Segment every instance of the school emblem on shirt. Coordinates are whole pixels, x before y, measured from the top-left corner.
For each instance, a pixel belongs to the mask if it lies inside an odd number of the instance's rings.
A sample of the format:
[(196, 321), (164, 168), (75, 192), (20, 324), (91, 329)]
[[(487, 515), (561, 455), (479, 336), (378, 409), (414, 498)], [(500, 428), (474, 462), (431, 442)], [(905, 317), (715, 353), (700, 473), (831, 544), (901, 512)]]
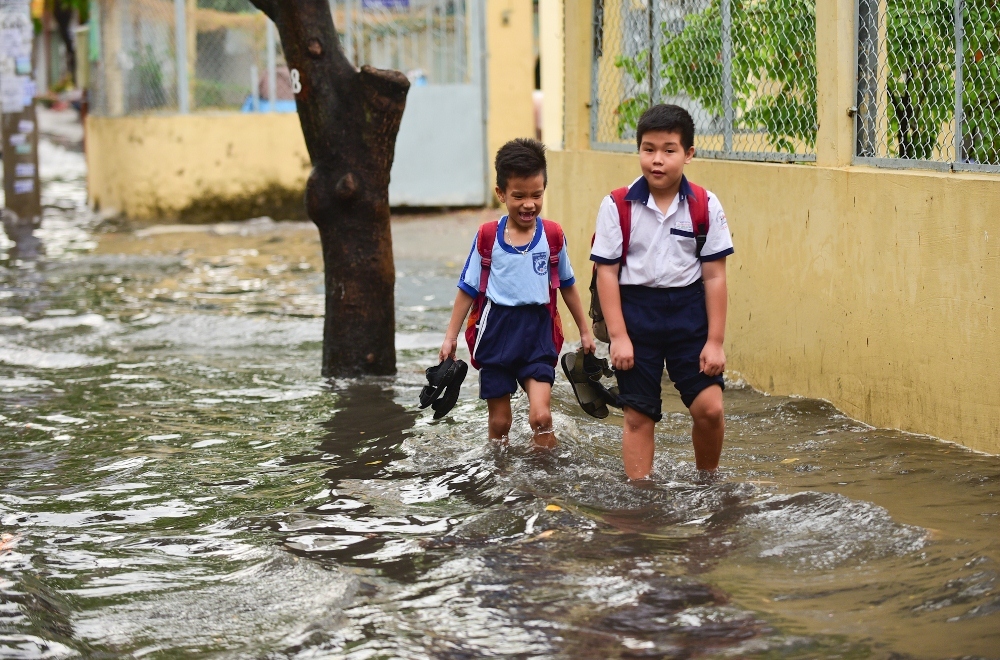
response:
[(546, 252), (537, 252), (532, 254), (533, 259), (534, 271), (539, 275), (547, 275), (547, 263), (548, 261)]

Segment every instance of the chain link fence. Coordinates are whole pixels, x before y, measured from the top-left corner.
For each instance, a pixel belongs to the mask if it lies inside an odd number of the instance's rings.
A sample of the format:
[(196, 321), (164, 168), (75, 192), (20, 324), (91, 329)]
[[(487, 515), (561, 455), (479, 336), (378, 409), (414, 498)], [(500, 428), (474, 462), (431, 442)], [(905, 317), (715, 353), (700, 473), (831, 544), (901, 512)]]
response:
[[(247, 0), (116, 0), (96, 3), (92, 20), (91, 111), (97, 114), (117, 116), (152, 112), (182, 112), (190, 110), (295, 111), (290, 75), (273, 24)], [(414, 85), (468, 83), (471, 75), (467, 30), (469, 0), (329, 0), (345, 55), (358, 66), (365, 64), (404, 71)]]
[(193, 110), (267, 110), (274, 109), (291, 111), (295, 109), (289, 76), (273, 24), (247, 0), (116, 0), (112, 2), (95, 2), (91, 20), (91, 73), (90, 96), (91, 113), (116, 116), (154, 112), (169, 113)]
[[(265, 99), (265, 110), (270, 99), (268, 72), (269, 34), (269, 20), (247, 0), (198, 0), (197, 8), (187, 16), (188, 32), (194, 34), (193, 44), (189, 43), (188, 66), (193, 75), (190, 79), (191, 89), (191, 108), (195, 110), (215, 109), (224, 110), (244, 109), (248, 111), (261, 108), (260, 99)], [(276, 90), (277, 102), (293, 100), (287, 68), (280, 54), (280, 43), (275, 43), (275, 74), (279, 82)]]
[(175, 8), (172, 0), (118, 0), (115, 4), (96, 3), (91, 19), (91, 30), (98, 30), (91, 37), (91, 108), (97, 114), (121, 115), (153, 111), (176, 111), (178, 106), (177, 92), (178, 82), (175, 31)]
[(858, 71), (855, 162), (882, 166), (969, 170), (1000, 171), (1000, 6), (992, 0), (858, 0)]
[(697, 153), (702, 157), (791, 162), (815, 160), (816, 108), (815, 5), (808, 0), (595, 0), (591, 119), (592, 146), (597, 149), (635, 151), (635, 126), (643, 111), (654, 103), (673, 103), (686, 108), (695, 119)]
[(345, 55), (359, 67), (366, 64), (379, 68), (399, 70), (406, 73), (412, 84), (458, 84), (470, 82), (471, 69), (467, 39), (469, 14), (466, 0), (331, 0), (335, 23), (338, 29)]

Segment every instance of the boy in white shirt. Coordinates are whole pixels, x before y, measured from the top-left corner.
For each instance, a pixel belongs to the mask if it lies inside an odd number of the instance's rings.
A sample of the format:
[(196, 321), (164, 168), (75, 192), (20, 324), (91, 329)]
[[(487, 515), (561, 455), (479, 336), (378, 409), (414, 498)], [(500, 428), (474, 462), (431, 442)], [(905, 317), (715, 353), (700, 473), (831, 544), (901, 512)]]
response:
[(480, 397), (488, 402), (490, 439), (505, 442), (512, 422), (510, 397), (521, 385), (529, 398), (529, 420), (535, 446), (547, 448), (555, 447), (550, 408), (551, 390), (563, 337), (554, 294), (558, 289), (580, 330), (584, 351), (594, 352), (594, 341), (586, 321), (561, 226), (540, 217), (547, 180), (545, 147), (535, 140), (520, 138), (507, 143), (498, 151), (494, 165), (497, 173), (496, 193), (507, 210), (507, 216), (480, 226), (461, 276), (451, 318), (438, 358), (455, 358), (458, 334), (468, 313), (473, 312), (466, 334), (473, 363), (480, 371)]
[[(654, 453), (654, 426), (661, 418), (661, 380), (664, 366), (693, 418), (692, 436), (698, 470), (713, 472), (718, 468), (724, 433), (723, 400), (725, 357), (723, 346), (727, 308), (726, 257), (734, 252), (726, 217), (716, 196), (686, 181), (683, 168), (694, 158), (694, 124), (687, 110), (674, 105), (656, 105), (645, 112), (636, 128), (642, 174), (628, 189), (608, 195), (600, 207), (591, 258), (597, 265), (597, 289), (610, 340), (611, 363), (616, 372), (624, 414), (623, 459), (629, 479), (647, 479), (652, 469)], [(628, 238), (622, 233), (625, 224), (630, 224)]]

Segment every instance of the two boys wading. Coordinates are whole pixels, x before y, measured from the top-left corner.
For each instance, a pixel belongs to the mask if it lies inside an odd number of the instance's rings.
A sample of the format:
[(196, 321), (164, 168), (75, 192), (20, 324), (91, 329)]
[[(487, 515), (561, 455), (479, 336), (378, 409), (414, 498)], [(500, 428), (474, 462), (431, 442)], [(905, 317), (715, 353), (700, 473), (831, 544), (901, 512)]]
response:
[[(677, 106), (655, 105), (641, 117), (636, 131), (642, 177), (602, 200), (590, 259), (596, 264), (596, 285), (610, 346), (610, 359), (619, 385), (613, 395), (624, 412), (622, 451), (626, 474), (631, 480), (649, 478), (654, 463), (654, 424), (661, 419), (661, 380), (664, 367), (694, 419), (692, 435), (697, 469), (712, 472), (718, 468), (724, 433), (723, 402), (725, 355), (723, 348), (727, 303), (725, 258), (734, 252), (726, 218), (718, 198), (687, 180), (683, 168), (694, 158), (694, 124), (688, 112)], [(480, 367), (480, 397), (488, 401), (490, 439), (505, 441), (511, 422), (510, 396), (521, 386), (528, 395), (534, 445), (553, 448), (556, 441), (551, 425), (550, 398), (562, 337), (554, 291), (559, 290), (581, 333), (581, 360), (595, 349), (594, 337), (587, 325), (561, 227), (540, 217), (546, 182), (544, 147), (531, 139), (510, 141), (496, 154), (497, 194), (509, 213), (499, 221), (481, 226), (464, 269), (440, 359), (454, 359), (458, 333), (471, 308), (474, 316), (467, 336), (474, 365)], [(570, 379), (580, 401), (582, 384)]]

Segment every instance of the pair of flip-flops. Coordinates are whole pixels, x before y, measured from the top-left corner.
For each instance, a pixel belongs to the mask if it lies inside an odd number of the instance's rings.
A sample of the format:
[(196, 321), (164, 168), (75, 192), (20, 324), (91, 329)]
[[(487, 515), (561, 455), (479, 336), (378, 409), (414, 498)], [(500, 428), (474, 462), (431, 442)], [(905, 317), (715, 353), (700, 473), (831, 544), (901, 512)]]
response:
[(592, 353), (587, 353), (581, 348), (574, 353), (566, 353), (561, 360), (562, 368), (573, 389), (579, 403), (586, 413), (598, 419), (605, 419), (610, 414), (607, 406), (621, 408), (617, 386), (607, 387), (601, 382), (602, 377), (611, 377), (614, 373), (609, 366), (607, 359), (597, 357)]
[(424, 409), (431, 406), (434, 411), (433, 419), (440, 419), (450, 412), (457, 402), (461, 385), (468, 373), (468, 366), (464, 361), (448, 358), (436, 366), (428, 368), (425, 372), (428, 384), (421, 389), (419, 409)]

